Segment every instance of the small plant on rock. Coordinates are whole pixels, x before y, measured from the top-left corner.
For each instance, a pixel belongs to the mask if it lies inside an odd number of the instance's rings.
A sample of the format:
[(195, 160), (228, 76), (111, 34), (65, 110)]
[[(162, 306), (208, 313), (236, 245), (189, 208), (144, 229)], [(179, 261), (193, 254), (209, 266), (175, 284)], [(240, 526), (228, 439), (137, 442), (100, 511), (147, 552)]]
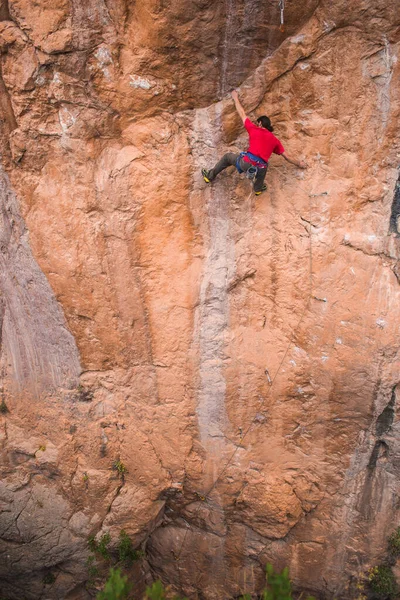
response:
[(127, 474), (127, 468), (125, 464), (119, 459), (117, 459), (113, 464), (112, 469), (116, 471), (118, 475), (121, 479), (123, 482), (126, 472)]
[(75, 395), (76, 400), (77, 400), (81, 402), (90, 402), (92, 401), (94, 396), (94, 392), (91, 390), (86, 388), (81, 384), (79, 384), (77, 388), (76, 397)]
[(103, 559), (108, 560), (110, 559), (110, 554), (108, 546), (109, 546), (111, 539), (109, 532), (102, 534), (98, 542), (94, 536), (90, 536), (88, 540), (89, 549), (94, 553), (100, 555)]

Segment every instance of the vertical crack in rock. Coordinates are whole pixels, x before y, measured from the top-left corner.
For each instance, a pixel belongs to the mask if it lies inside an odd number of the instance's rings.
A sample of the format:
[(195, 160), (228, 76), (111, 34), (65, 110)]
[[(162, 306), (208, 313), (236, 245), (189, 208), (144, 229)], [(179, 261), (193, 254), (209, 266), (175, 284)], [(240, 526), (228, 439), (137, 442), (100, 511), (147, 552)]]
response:
[[(263, 23), (263, 19), (270, 20), (269, 7), (260, 7), (258, 0), (225, 0), (225, 25), (221, 47), (221, 59), (219, 86), (219, 97), (221, 98), (233, 88), (240, 84), (246, 75), (249, 65), (252, 61), (252, 56), (258, 35), (258, 28)], [(266, 49), (269, 54), (271, 42), (269, 29)], [(265, 32), (263, 38), (265, 39)]]
[(37, 394), (42, 391), (62, 387), (75, 387), (80, 371), (79, 355), (74, 339), (66, 327), (65, 319), (46, 278), (35, 261), (30, 248), (25, 224), (19, 213), (17, 200), (10, 188), (7, 176), (0, 170), (0, 245), (1, 249), (0, 262), (1, 266), (0, 277), (1, 291), (4, 303), (4, 314), (2, 331), (0, 367), (5, 380), (11, 391), (15, 393), (25, 389)]
[(3, 79), (2, 72), (2, 66), (0, 61), (0, 120), (2, 121), (1, 128), (4, 134), (8, 137), (13, 130), (17, 128), (17, 123), (15, 115), (13, 110), (11, 101), (9, 93)]
[(234, 29), (237, 20), (235, 16), (237, 12), (235, 0), (225, 0), (225, 9), (226, 13), (225, 22), (225, 30), (222, 44), (222, 48), (220, 86), (219, 92), (222, 97), (227, 91), (227, 74), (231, 51), (232, 51), (232, 44), (235, 40)]
[(287, 3), (285, 15), (286, 24), (285, 33), (279, 31), (280, 17), (279, 1), (261, 3), (257, 0), (224, 0), (220, 15), (225, 16), (219, 43), (219, 76), (217, 88), (219, 99), (243, 82), (250, 72), (259, 66), (261, 57), (269, 56), (279, 45), (283, 38), (293, 34), (298, 28), (301, 23), (310, 18), (319, 4), (319, 0), (307, 0), (300, 6), (294, 7)]
[(395, 188), (393, 201), (391, 209), (390, 224), (389, 231), (394, 232), (400, 235), (400, 170), (399, 175)]

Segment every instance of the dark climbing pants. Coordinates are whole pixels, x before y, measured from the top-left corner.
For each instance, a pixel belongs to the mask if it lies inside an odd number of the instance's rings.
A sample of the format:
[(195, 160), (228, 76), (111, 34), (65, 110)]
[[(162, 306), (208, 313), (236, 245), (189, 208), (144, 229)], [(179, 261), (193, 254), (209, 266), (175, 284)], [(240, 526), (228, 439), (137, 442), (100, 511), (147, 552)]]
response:
[[(208, 171), (208, 178), (212, 180), (222, 171), (227, 168), (231, 166), (236, 166), (236, 164), (239, 154), (231, 153), (226, 153), (212, 169)], [(263, 168), (257, 168), (257, 174), (254, 181), (254, 191), (256, 192), (261, 191), (263, 186), (268, 167)], [(241, 169), (245, 172), (252, 166), (251, 163), (244, 161), (242, 157), (239, 161), (239, 165)]]

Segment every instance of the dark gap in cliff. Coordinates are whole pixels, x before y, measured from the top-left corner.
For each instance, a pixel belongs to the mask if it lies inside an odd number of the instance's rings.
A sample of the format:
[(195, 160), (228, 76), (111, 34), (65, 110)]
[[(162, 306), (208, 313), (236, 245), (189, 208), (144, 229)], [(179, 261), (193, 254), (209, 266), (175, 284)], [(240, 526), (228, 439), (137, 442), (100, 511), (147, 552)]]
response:
[(382, 440), (378, 440), (375, 444), (367, 468), (372, 472), (376, 467), (377, 463), (379, 459), (387, 457), (389, 452), (389, 447), (387, 443)]
[(382, 460), (385, 462), (389, 453), (389, 447), (387, 443), (382, 440), (377, 440), (373, 449), (367, 466), (367, 470), (363, 489), (359, 496), (358, 509), (361, 515), (364, 519), (369, 520), (373, 518), (376, 510), (375, 504), (372, 500), (374, 490), (376, 490), (376, 471), (375, 471), (378, 461)]
[(394, 232), (400, 236), (400, 171), (399, 176), (395, 188), (394, 197), (391, 210), (390, 223), (389, 231)]
[(11, 17), (9, 9), (9, 0), (3, 0), (0, 4), (0, 21), (11, 20), (12, 20)]
[(394, 410), (396, 399), (396, 385), (392, 389), (391, 398), (389, 402), (377, 419), (376, 424), (376, 434), (379, 438), (390, 429), (393, 423), (394, 419), (395, 410)]
[(10, 96), (8, 90), (5, 85), (2, 74), (2, 66), (0, 62), (0, 118), (4, 125), (4, 129), (1, 127), (6, 135), (9, 135), (18, 126), (12, 106)]
[(397, 260), (392, 268), (392, 270), (396, 277), (400, 285), (400, 260), (398, 260), (398, 262)]

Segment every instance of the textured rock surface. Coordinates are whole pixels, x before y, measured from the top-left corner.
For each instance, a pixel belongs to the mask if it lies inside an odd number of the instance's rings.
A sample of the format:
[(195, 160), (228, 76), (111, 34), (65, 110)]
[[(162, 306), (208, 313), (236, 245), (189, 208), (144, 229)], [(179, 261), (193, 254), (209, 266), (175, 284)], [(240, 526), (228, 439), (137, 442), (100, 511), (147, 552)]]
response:
[[(10, 413), (1, 415), (2, 454), (0, 576), (2, 594), (9, 598), (88, 599), (87, 536), (110, 532), (114, 547), (123, 528), (137, 546), (147, 540), (143, 571), (155, 574), (192, 597), (228, 599), (262, 586), (264, 562), (289, 566), (297, 588), (311, 590), (318, 598), (352, 597), (348, 582), (385, 555), (387, 537), (398, 522), (400, 440), (398, 412), (399, 214), (398, 174), (399, 66), (400, 21), (395, 1), (373, 0), (286, 2), (286, 33), (279, 33), (279, 2), (238, 1), (103, 2), (0, 0), (0, 119), (3, 172), (0, 180), (1, 220), (1, 368), (3, 396)], [(251, 115), (268, 113), (289, 154), (306, 156), (310, 167), (305, 173), (272, 158), (266, 194), (254, 198), (246, 180), (224, 174), (209, 188), (199, 178), (199, 167), (211, 165), (226, 149), (242, 148), (247, 141), (226, 91), (239, 83), (242, 102)], [(128, 470), (122, 479), (112, 467), (119, 459)]]

